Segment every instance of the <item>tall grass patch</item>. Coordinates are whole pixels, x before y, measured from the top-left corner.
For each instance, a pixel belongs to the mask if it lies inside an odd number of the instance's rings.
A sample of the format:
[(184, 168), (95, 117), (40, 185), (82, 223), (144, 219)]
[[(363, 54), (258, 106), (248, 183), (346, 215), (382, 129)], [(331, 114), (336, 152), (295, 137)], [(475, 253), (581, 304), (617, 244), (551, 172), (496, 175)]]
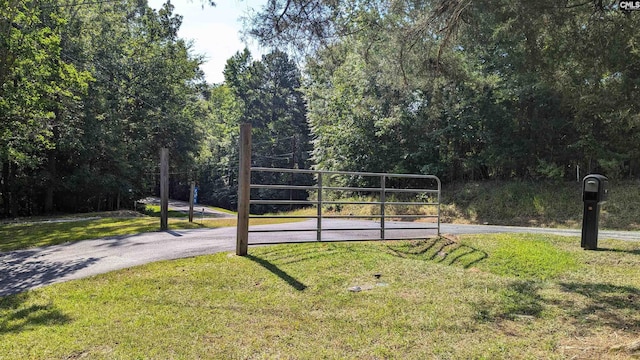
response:
[[(520, 181), (488, 181), (450, 184), (443, 184), (441, 213), (444, 222), (475, 223), (485, 223), (503, 225), (559, 227), (580, 228), (583, 214), (582, 191), (582, 182)], [(611, 180), (609, 184), (609, 200), (602, 206), (601, 227), (608, 229), (631, 230), (640, 230), (640, 181), (619, 181)]]
[(493, 181), (491, 182), (475, 182), (460, 184), (451, 184), (443, 189), (443, 214), (445, 220), (465, 222), (531, 226), (535, 225), (552, 226), (565, 226), (572, 227), (577, 225), (581, 215), (581, 184), (575, 183), (512, 181), (507, 182)]

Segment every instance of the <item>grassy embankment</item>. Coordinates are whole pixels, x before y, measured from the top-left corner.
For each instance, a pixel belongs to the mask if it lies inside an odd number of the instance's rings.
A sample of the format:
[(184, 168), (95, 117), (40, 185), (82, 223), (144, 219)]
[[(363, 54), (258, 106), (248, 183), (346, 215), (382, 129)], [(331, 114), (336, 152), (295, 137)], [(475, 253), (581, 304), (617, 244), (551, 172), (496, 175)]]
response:
[[(252, 248), (247, 258), (222, 254), (150, 264), (77, 281), (58, 284), (0, 299), (0, 359), (78, 359), (194, 358), (209, 359), (262, 358), (305, 359), (327, 358), (464, 359), (629, 359), (638, 353), (636, 340), (640, 329), (640, 269), (637, 265), (640, 252), (637, 243), (601, 240), (602, 251), (582, 251), (578, 239), (543, 235), (512, 234), (380, 243), (318, 243)], [(359, 285), (360, 293), (348, 290)]]
[[(459, 184), (443, 184), (441, 201), (441, 221), (452, 223), (488, 224), (503, 225), (572, 228), (581, 228), (583, 207), (581, 183), (574, 183), (527, 182), (523, 181), (507, 182), (490, 181)], [(611, 181), (610, 185), (609, 200), (601, 206), (600, 228), (615, 230), (640, 230), (640, 181), (617, 182)], [(345, 205), (333, 210), (342, 214), (363, 215), (372, 215), (381, 213), (378, 205)], [(415, 210), (420, 214), (435, 214), (435, 207), (395, 206), (387, 205), (385, 214), (412, 214)], [(368, 198), (367, 201), (377, 201), (377, 198)], [(313, 214), (313, 208), (307, 212)]]
[[(486, 182), (478, 183), (444, 185), (442, 214), (444, 222), (454, 222), (485, 223), (507, 225), (558, 227), (580, 228), (583, 214), (582, 183)], [(640, 230), (640, 181), (611, 181), (608, 201), (602, 205), (600, 227), (604, 229), (619, 230)]]

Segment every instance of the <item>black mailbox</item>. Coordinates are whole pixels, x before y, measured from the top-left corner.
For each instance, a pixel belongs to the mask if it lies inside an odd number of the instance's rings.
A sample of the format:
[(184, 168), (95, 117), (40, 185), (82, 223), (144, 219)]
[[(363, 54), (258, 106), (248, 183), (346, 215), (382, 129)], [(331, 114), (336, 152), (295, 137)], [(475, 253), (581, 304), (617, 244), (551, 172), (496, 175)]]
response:
[(608, 180), (605, 176), (596, 174), (591, 174), (586, 176), (583, 180), (583, 202), (591, 201), (595, 202), (602, 203), (606, 201), (608, 196)]
[(581, 247), (587, 250), (596, 250), (598, 238), (598, 224), (601, 204), (607, 201), (608, 195), (608, 180), (605, 176), (597, 174), (589, 174), (583, 180), (582, 196), (584, 205), (582, 232)]

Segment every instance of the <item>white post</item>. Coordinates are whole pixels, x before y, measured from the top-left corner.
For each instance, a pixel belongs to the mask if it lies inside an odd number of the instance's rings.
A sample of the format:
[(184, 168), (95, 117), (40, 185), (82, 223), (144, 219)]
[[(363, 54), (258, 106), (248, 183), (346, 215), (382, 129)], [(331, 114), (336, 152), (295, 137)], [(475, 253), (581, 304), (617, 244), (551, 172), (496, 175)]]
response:
[(576, 176), (577, 182), (580, 182), (580, 169), (579, 165), (576, 165)]

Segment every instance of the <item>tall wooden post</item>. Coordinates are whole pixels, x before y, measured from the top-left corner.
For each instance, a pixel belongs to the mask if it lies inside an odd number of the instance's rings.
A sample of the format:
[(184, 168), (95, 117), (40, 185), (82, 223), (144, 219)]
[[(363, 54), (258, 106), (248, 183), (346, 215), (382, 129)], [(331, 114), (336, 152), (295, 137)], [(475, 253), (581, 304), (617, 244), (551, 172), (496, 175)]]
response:
[(236, 254), (239, 256), (245, 256), (248, 252), (248, 238), (249, 216), (250, 188), (251, 166), (251, 124), (245, 123), (241, 125), (240, 134), (240, 155), (238, 185), (238, 207), (237, 230), (237, 239)]
[(380, 221), (380, 236), (383, 241), (385, 238), (385, 213), (386, 191), (386, 175), (382, 175), (380, 179), (381, 183), (381, 191), (380, 200), (381, 204), (380, 213), (381, 216)]
[(169, 181), (169, 153), (167, 148), (162, 148), (160, 154), (160, 186), (161, 208), (160, 229), (163, 231), (168, 230), (168, 215)]
[(192, 181), (191, 184), (190, 191), (189, 210), (189, 222), (193, 222), (194, 210), (194, 201), (195, 185), (195, 181)]

